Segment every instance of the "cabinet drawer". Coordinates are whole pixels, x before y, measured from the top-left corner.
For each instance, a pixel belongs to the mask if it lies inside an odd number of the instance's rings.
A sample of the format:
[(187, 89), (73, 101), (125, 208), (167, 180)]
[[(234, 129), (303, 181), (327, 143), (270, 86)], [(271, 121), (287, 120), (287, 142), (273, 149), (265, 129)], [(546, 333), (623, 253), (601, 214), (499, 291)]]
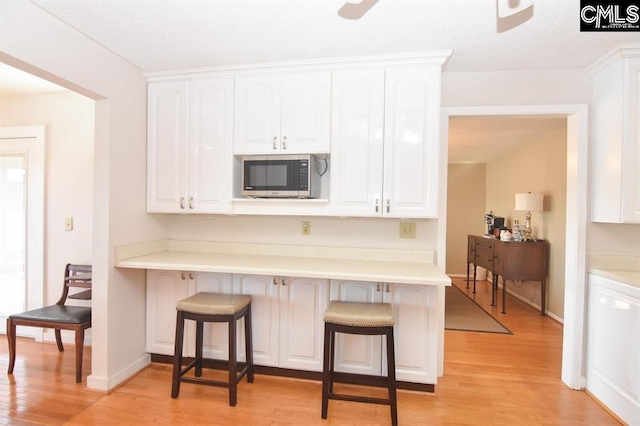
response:
[(493, 270), (493, 265), (494, 243), (491, 239), (476, 239), (475, 254), (475, 264), (489, 270)]

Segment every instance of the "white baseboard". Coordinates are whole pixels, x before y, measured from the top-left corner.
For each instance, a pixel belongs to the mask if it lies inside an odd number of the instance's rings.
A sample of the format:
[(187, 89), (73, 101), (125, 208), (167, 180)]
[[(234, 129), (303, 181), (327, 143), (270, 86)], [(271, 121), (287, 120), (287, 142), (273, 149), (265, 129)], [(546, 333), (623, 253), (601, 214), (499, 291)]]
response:
[(87, 387), (90, 389), (96, 390), (108, 393), (113, 390), (118, 386), (126, 381), (137, 373), (151, 363), (151, 357), (149, 353), (144, 355), (116, 374), (110, 377), (98, 377), (94, 374), (89, 375), (87, 378)]
[[(63, 344), (75, 344), (75, 332), (68, 330), (61, 330), (61, 335)], [(42, 342), (55, 343), (55, 333), (53, 329), (47, 329), (42, 336)], [(90, 330), (85, 330), (84, 346), (91, 346), (92, 342)]]

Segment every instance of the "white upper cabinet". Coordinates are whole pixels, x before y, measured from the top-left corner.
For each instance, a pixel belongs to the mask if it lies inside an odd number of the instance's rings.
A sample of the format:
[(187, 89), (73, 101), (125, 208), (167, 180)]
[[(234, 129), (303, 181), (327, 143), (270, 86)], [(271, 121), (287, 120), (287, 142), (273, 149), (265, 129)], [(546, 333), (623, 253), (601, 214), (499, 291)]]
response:
[(440, 86), (441, 72), (439, 66), (420, 66), (387, 69), (385, 83), (385, 119), (383, 207), (385, 216), (403, 218), (436, 217), (438, 212), (439, 136), (440, 114)]
[(230, 213), (232, 161), (230, 146), (232, 127), (233, 79), (228, 77), (150, 83), (148, 97), (148, 120), (147, 211), (153, 213)]
[(384, 105), (384, 82), (385, 74), (383, 69), (337, 71), (333, 73), (332, 96), (331, 184), (330, 192), (331, 196), (330, 200), (332, 214), (349, 216), (381, 216), (382, 209)]
[(381, 69), (334, 72), (333, 85), (331, 200), (332, 213), (338, 215), (369, 216), (380, 216), (400, 218), (425, 218), (437, 216), (439, 152), (440, 82), (440, 66), (409, 66)]
[(148, 87), (148, 114), (147, 175), (147, 212), (171, 212), (179, 210), (181, 199), (183, 204), (186, 191), (186, 167), (188, 132), (188, 103), (189, 83), (185, 81), (173, 81), (160, 83), (150, 83)]
[(330, 146), (331, 72), (306, 72), (278, 75), (274, 74), (236, 77), (235, 82), (234, 133), (234, 154), (239, 155), (264, 154), (325, 154), (329, 152)]
[(640, 223), (640, 133), (639, 129), (640, 113), (640, 45), (633, 47), (622, 48), (605, 57), (592, 68), (593, 76), (593, 145), (591, 182), (592, 220), (596, 222), (621, 223)]

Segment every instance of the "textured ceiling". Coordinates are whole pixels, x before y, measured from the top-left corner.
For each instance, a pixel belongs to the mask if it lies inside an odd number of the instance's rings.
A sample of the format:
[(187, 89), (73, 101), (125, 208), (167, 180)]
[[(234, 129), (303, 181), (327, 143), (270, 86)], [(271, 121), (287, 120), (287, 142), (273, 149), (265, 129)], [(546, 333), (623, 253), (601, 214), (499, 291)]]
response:
[[(453, 49), (453, 54), (447, 66), (446, 71), (476, 71), (584, 67), (619, 42), (639, 40), (638, 33), (580, 33), (579, 28), (579, 0), (381, 0), (348, 0), (353, 4), (375, 3), (359, 20), (341, 18), (337, 12), (346, 4), (344, 0), (30, 0), (146, 72), (264, 61), (287, 60), (432, 50)], [(521, 25), (505, 30), (521, 21)]]

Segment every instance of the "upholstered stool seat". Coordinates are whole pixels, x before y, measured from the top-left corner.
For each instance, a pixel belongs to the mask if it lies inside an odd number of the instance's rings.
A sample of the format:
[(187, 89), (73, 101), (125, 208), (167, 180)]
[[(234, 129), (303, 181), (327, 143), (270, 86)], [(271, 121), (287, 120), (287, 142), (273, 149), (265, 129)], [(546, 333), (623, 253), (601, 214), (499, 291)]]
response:
[[(325, 327), (324, 344), (323, 380), (322, 401), (322, 418), (327, 419), (329, 399), (389, 405), (390, 406), (392, 425), (397, 425), (397, 404), (395, 370), (395, 362), (393, 329), (395, 321), (392, 306), (387, 303), (366, 303), (331, 301), (324, 314)], [(378, 398), (334, 393), (333, 385), (336, 380), (334, 374), (335, 348), (335, 333), (359, 334), (364, 335), (386, 335), (387, 359), (387, 376), (388, 398)]]
[[(251, 295), (234, 295), (200, 292), (180, 301), (176, 304), (177, 316), (172, 389), (171, 398), (178, 398), (181, 382), (195, 383), (229, 388), (229, 406), (235, 406), (237, 401), (237, 385), (246, 374), (248, 383), (254, 382), (253, 369), (251, 321)], [(203, 331), (205, 322), (227, 322), (229, 327), (229, 340), (228, 381), (225, 382), (201, 378), (203, 361)], [(185, 319), (196, 321), (196, 355), (194, 360), (182, 368), (182, 350), (184, 338), (184, 323)], [(238, 372), (236, 340), (236, 329), (237, 321), (244, 317), (246, 362), (243, 368)], [(184, 377), (184, 375), (195, 367), (195, 377)]]

